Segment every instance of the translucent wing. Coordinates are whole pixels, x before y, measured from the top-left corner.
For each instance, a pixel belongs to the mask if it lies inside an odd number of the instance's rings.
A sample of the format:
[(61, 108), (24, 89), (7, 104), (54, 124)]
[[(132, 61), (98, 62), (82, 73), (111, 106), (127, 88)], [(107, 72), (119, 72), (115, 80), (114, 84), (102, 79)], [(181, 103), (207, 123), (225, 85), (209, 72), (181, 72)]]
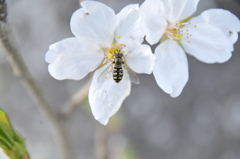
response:
[(126, 72), (128, 75), (131, 82), (135, 84), (140, 84), (140, 81), (138, 77), (134, 71), (129, 68), (125, 63), (124, 65), (124, 69), (125, 67)]
[(103, 83), (108, 79), (112, 77), (112, 73), (113, 67), (112, 69), (112, 64), (110, 64), (99, 76), (97, 80), (98, 83)]

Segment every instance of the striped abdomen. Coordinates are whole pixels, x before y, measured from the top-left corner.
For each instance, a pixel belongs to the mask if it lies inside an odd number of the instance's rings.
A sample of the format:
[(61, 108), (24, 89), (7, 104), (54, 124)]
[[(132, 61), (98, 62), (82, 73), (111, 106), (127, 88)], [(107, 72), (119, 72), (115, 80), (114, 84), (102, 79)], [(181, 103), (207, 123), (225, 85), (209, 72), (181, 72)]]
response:
[(123, 71), (122, 66), (117, 66), (115, 65), (113, 69), (113, 80), (117, 83), (119, 83), (122, 79), (123, 75)]

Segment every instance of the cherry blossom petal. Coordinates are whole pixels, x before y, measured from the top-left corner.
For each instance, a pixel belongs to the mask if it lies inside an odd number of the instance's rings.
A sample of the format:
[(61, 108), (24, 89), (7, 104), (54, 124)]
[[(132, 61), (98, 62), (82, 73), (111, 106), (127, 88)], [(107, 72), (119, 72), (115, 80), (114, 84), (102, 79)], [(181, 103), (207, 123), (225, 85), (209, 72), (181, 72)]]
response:
[(126, 63), (134, 72), (138, 73), (142, 73), (151, 74), (153, 70), (155, 63), (155, 57), (153, 54), (149, 45), (143, 45), (135, 41), (131, 41), (130, 43), (129, 41), (125, 49), (124, 47), (124, 52), (128, 55), (125, 57)]
[(195, 29), (192, 25), (186, 25), (183, 29), (187, 29), (192, 36), (189, 38), (183, 38), (181, 43), (186, 52), (195, 57), (199, 60), (206, 63), (221, 63), (225, 62), (231, 58), (233, 47), (232, 43), (230, 41), (220, 29), (211, 25), (201, 23), (200, 25), (199, 23)]
[(155, 55), (157, 60), (155, 67), (153, 71), (153, 76), (154, 74), (157, 84), (158, 82), (159, 87), (163, 89), (163, 91), (164, 91), (169, 94), (173, 97), (178, 97), (181, 93), (187, 82), (189, 77), (188, 72), (188, 64), (186, 54), (185, 54), (183, 49), (175, 42), (171, 40), (167, 40), (158, 46), (155, 51)]
[(167, 22), (164, 17), (164, 11), (162, 2), (158, 0), (145, 0), (143, 4), (142, 4), (140, 8), (140, 12), (143, 18), (143, 26), (147, 27), (146, 28), (145, 32), (146, 38), (147, 41), (152, 45), (158, 42), (163, 35), (165, 31), (167, 26)]
[(116, 25), (116, 17), (114, 11), (109, 7), (102, 3), (93, 1), (83, 1), (81, 4), (83, 8), (76, 10), (72, 16), (70, 24), (71, 26), (72, 33), (77, 37), (78, 37), (89, 39), (93, 39), (91, 40), (96, 41), (103, 47), (107, 47), (111, 46), (114, 36), (114, 32)]
[(118, 43), (125, 43), (123, 42), (130, 39), (132, 40), (136, 40), (140, 42), (142, 42), (144, 37), (144, 32), (141, 30), (143, 29), (141, 25), (141, 17), (138, 9), (138, 5), (127, 5), (117, 16), (118, 25), (116, 28), (115, 38)]
[(183, 20), (191, 16), (197, 9), (197, 7), (199, 0), (160, 0), (164, 5), (165, 17), (166, 15), (167, 20), (171, 23), (175, 23), (179, 21)]
[(128, 5), (121, 10), (116, 16), (117, 20), (117, 24), (119, 24), (119, 22), (127, 18), (131, 12), (132, 12), (139, 9), (139, 5), (137, 4), (130, 4)]
[(236, 32), (240, 32), (240, 21), (238, 17), (237, 17), (229, 11), (221, 9), (211, 9), (204, 11), (200, 16), (196, 17), (191, 20), (193, 24), (202, 23), (207, 23), (217, 27), (221, 29), (230, 40), (233, 44), (237, 41), (238, 37), (238, 33)]
[(96, 45), (90, 43), (90, 41), (82, 39), (76, 38), (68, 38), (51, 45), (50, 44), (49, 50), (46, 54), (45, 60), (49, 63), (50, 63), (48, 69), (50, 73), (54, 78), (59, 80), (68, 79), (72, 79), (77, 80), (81, 79), (87, 75), (90, 72), (96, 69), (100, 64), (103, 59), (104, 56), (102, 50)]
[(92, 83), (90, 87), (89, 94), (89, 101), (92, 111), (93, 114), (96, 120), (98, 120), (101, 124), (106, 125), (108, 122), (109, 118), (117, 112), (121, 106), (123, 101), (130, 93), (131, 87), (131, 83), (127, 78), (128, 74), (124, 74), (123, 78), (119, 83), (113, 82), (115, 81), (111, 78), (107, 79), (104, 83), (98, 83), (97, 80), (99, 76), (109, 65), (106, 65), (106, 66), (99, 69), (95, 71), (93, 78)]
[(7, 156), (0, 147), (0, 159), (9, 159), (9, 157), (7, 157)]

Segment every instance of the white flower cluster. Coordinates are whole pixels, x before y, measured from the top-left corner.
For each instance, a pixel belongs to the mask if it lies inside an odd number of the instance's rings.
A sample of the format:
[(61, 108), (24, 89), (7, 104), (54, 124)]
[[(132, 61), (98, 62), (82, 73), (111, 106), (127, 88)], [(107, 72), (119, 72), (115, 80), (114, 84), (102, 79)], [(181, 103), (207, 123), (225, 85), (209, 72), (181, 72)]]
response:
[[(48, 70), (53, 77), (58, 80), (69, 79), (79, 80), (86, 76), (89, 72), (95, 71), (89, 91), (89, 102), (95, 119), (104, 125), (108, 123), (109, 118), (117, 112), (125, 98), (130, 94), (131, 86), (131, 82), (138, 84), (139, 80), (135, 73), (153, 74), (159, 87), (169, 94), (173, 97), (179, 96), (188, 80), (188, 64), (185, 52), (206, 63), (223, 63), (230, 59), (234, 49), (233, 45), (237, 41), (240, 28), (240, 22), (238, 18), (230, 12), (222, 9), (211, 9), (204, 12), (199, 17), (190, 17), (196, 10), (199, 0), (145, 0), (141, 7), (137, 4), (132, 4), (125, 7), (117, 14), (109, 7), (99, 2), (93, 1), (83, 1), (81, 4), (82, 8), (78, 9), (72, 16), (70, 24), (71, 30), (75, 37), (65, 39), (50, 46), (45, 59), (49, 64)], [(153, 54), (149, 45), (143, 44), (144, 36), (148, 43), (152, 45), (160, 42)]]

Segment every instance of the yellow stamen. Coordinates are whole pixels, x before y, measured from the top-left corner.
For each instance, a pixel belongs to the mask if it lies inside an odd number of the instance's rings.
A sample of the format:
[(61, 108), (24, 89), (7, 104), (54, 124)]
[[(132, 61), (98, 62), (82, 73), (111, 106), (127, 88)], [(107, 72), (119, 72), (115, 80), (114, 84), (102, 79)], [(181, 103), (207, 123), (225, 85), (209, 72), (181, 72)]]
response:
[(125, 45), (121, 43), (119, 44), (112, 44), (112, 47), (108, 49), (107, 48), (107, 53), (104, 54), (105, 57), (110, 60), (113, 58), (114, 54), (118, 53), (122, 53), (122, 48), (126, 46)]
[[(193, 35), (189, 32), (190, 30), (184, 28), (185, 25), (189, 25), (190, 23), (193, 27), (197, 28), (197, 25), (192, 24), (192, 22), (187, 22), (193, 17), (189, 17), (189, 19), (182, 21), (177, 22), (174, 24), (170, 24), (167, 29), (166, 33), (165, 33), (168, 38), (174, 41), (178, 44), (182, 44), (181, 43), (183, 39), (187, 39), (191, 40), (190, 39), (192, 36)], [(187, 42), (190, 43), (190, 41)]]

